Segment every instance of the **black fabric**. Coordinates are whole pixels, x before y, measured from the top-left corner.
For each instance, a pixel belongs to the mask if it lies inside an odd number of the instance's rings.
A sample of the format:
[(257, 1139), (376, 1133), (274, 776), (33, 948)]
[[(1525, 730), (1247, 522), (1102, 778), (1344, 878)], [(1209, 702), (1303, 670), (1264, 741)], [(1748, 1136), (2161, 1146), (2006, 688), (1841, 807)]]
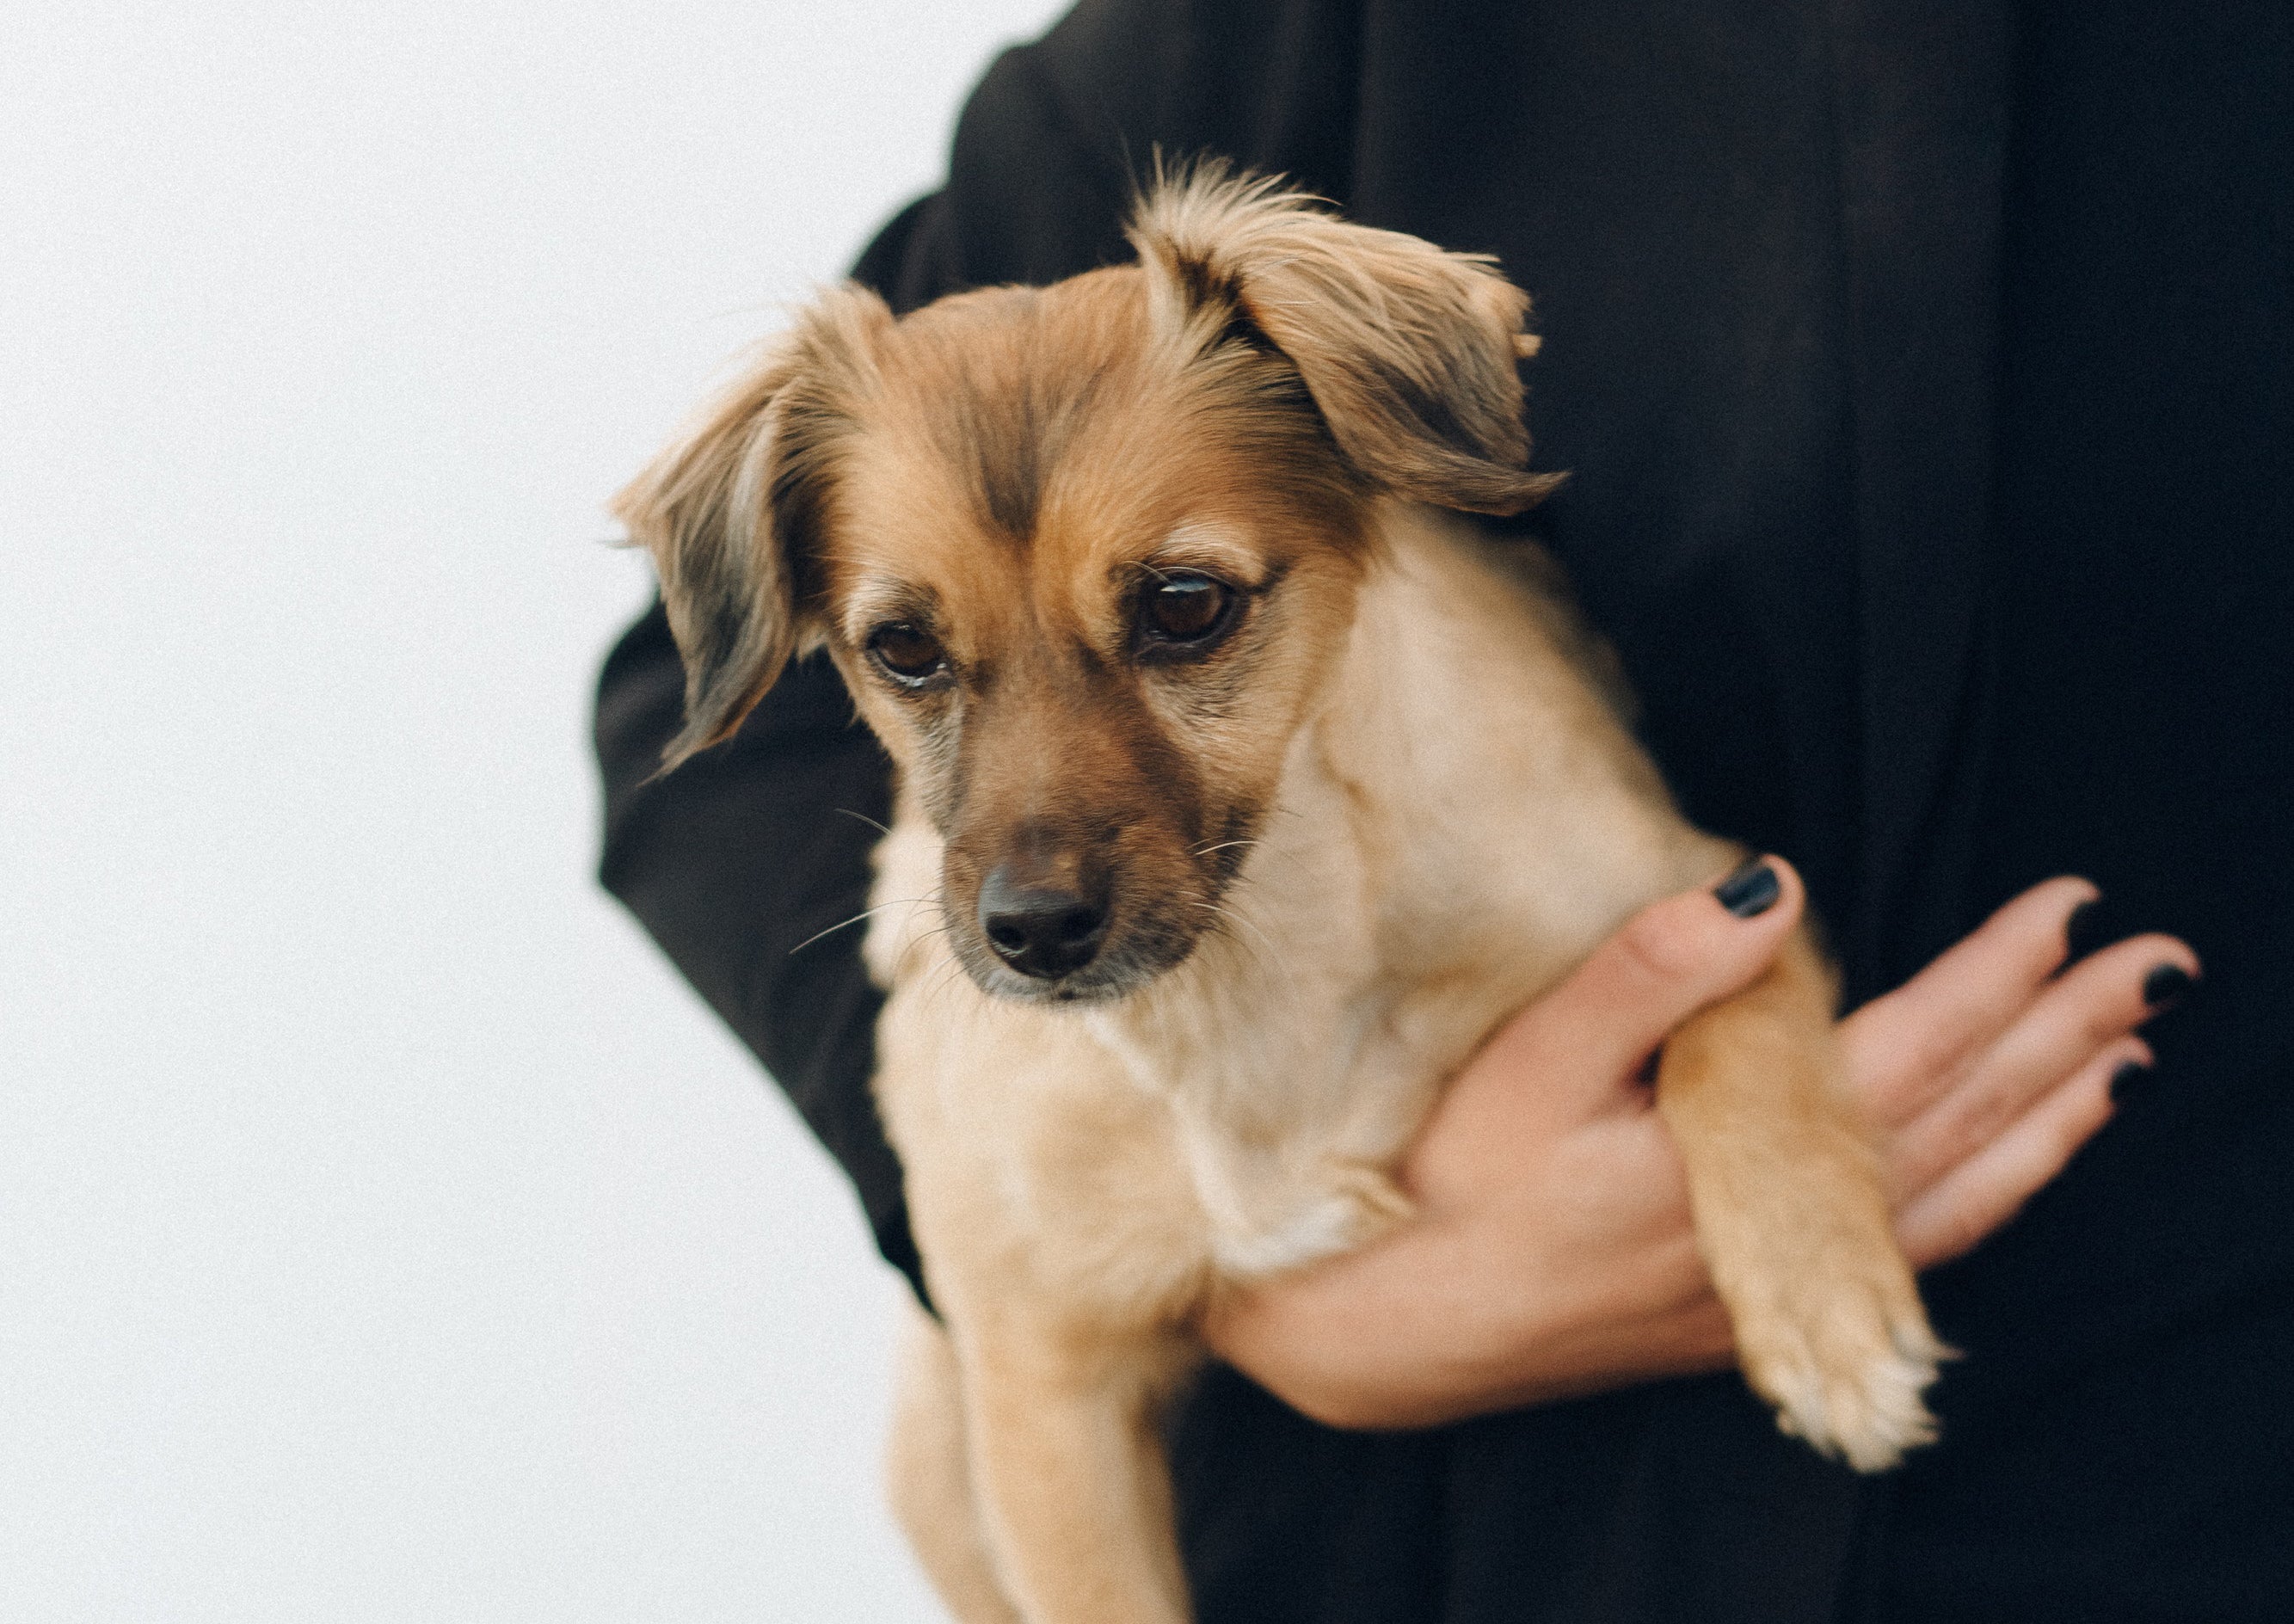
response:
[[(2294, 690), (2294, 13), (2280, 3), (1623, 0), (1600, 7), (1443, 0), (1169, 4), (1087, 0), (1040, 42), (999, 58), (964, 112), (945, 188), (896, 217), (857, 269), (904, 310), (964, 285), (1052, 279), (1120, 257), (1123, 207), (1155, 153), (1216, 152), (1296, 175), (1363, 220), (1501, 256), (1549, 342), (1526, 373), (1538, 465), (1573, 477), (1527, 524), (1560, 556), (1641, 694), (1644, 736), (1696, 818), (1801, 864), (1859, 998), (1893, 986), (2024, 883), (2075, 870), (2103, 883), (2109, 925), (2181, 930), (2208, 960), (2207, 982), (2155, 1031), (2161, 1063), (2103, 1136), (2000, 1237), (1927, 1283), (1944, 1332), (1970, 1353), (1939, 1386), (1947, 1441), (1888, 1481), (1862, 1482), (1777, 1435), (1734, 1377), (1671, 1383), (1409, 1437), (1343, 1437), (1301, 1420), (1230, 1372), (1216, 1372), (1173, 1423), (1186, 1549), (1205, 1621), (2294, 1619), (2294, 1409), (2282, 1373), (2294, 1326), (2294, 1062), (2281, 1011), (2294, 987), (2294, 761), (2284, 718)], [(886, 766), (826, 669), (793, 672), (730, 745), (649, 781), (680, 687), (658, 612), (632, 629), (606, 670), (598, 726), (609, 798), (605, 878), (766, 1063), (853, 1177), (886, 1255), (915, 1278), (898, 1173), (866, 1095), (874, 1011), (849, 930), (792, 949), (860, 907)]]
[(603, 883), (637, 915), (697, 990), (757, 1053), (855, 1184), (883, 1255), (923, 1289), (898, 1164), (878, 1121), (869, 1090), (877, 997), (855, 958), (854, 927), (833, 930), (865, 907), (873, 829), (890, 816), (889, 762), (854, 715), (840, 679), (823, 662), (800, 666), (782, 679), (730, 744), (693, 759), (669, 777), (655, 777), (663, 748), (680, 724), (684, 677), (664, 614), (658, 605), (623, 636), (602, 673), (594, 735), (606, 779)]

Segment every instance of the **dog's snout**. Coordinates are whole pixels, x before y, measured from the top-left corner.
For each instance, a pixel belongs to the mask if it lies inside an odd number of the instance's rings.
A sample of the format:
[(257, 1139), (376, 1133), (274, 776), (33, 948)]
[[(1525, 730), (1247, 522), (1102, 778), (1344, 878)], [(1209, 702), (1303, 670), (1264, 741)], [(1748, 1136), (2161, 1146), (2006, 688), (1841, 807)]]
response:
[(981, 930), (991, 948), (1006, 965), (1024, 975), (1041, 979), (1055, 979), (1086, 966), (1096, 954), (1106, 933), (1109, 912), (1104, 901), (1058, 884), (1034, 881), (1005, 864), (992, 872), (981, 887), (978, 911)]

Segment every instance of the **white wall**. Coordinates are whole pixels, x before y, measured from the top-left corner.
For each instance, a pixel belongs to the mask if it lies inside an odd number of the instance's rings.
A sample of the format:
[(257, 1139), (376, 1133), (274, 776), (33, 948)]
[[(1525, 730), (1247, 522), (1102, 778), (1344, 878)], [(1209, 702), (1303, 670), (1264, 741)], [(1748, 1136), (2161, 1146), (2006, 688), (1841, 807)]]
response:
[(591, 882), (596, 805), (583, 728), (595, 662), (647, 592), (641, 562), (607, 548), (600, 504), (781, 301), (839, 272), (877, 220), (937, 175), (956, 102), (997, 43), (1039, 28), (1053, 0), (614, 4), (138, 4), (35, 0), (12, 8), (0, 66), (0, 1618), (14, 1620), (887, 1620), (933, 1612), (878, 1506), (874, 1474), (896, 1295), (839, 1180), (754, 1068)]

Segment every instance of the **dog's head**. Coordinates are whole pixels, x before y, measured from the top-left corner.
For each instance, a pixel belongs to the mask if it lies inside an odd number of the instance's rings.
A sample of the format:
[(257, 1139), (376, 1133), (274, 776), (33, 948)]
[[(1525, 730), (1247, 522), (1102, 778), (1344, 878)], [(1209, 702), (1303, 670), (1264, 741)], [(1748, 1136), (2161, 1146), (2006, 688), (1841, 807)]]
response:
[(616, 499), (615, 512), (653, 555), (687, 671), (687, 723), (666, 753), (671, 765), (731, 734), (796, 651), (824, 646), (946, 844), (941, 904), (956, 954), (980, 987), (1003, 996), (1066, 1001), (1115, 998), (1180, 962), (1211, 926), (1275, 790), (1288, 746), (1347, 637), (1373, 500), (1386, 494), (1490, 514), (1519, 511), (1552, 483), (1529, 473), (1516, 364), (1525, 300), (1483, 260), (1337, 220), (1305, 199), (1210, 168), (1155, 188), (1130, 230), (1140, 260), (1040, 289), (1002, 288), (950, 296), (898, 321), (874, 295), (849, 285), (820, 298), (757, 367)]

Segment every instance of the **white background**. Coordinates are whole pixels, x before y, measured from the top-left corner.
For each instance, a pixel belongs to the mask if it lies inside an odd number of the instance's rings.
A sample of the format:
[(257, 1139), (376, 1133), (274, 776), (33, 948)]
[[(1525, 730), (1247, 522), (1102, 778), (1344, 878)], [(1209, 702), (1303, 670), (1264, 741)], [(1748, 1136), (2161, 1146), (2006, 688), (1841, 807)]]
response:
[(1053, 0), (869, 4), (131, 4), (37, 0), (12, 7), (0, 57), (0, 1617), (11, 1620), (885, 1620), (933, 1613), (879, 1505), (874, 1475), (898, 1285), (870, 1251), (850, 1195), (753, 1066), (591, 881), (597, 806), (584, 728), (595, 664), (647, 590), (641, 561), (608, 548), (600, 504), (781, 304), (843, 267), (877, 221), (937, 177), (957, 102), (998, 43), (1037, 30)]

